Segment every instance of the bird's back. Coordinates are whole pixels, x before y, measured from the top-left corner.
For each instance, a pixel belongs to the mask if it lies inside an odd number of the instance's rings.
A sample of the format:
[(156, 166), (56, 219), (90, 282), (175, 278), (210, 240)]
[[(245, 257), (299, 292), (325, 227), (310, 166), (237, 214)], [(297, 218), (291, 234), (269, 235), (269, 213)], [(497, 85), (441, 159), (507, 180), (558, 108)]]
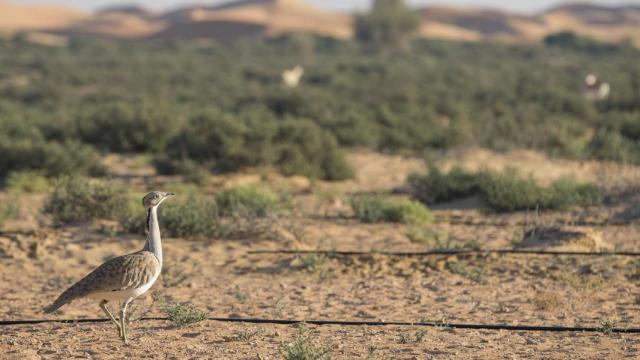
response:
[(145, 250), (113, 258), (105, 262), (82, 279), (77, 282), (60, 295), (52, 305), (45, 309), (45, 313), (50, 313), (55, 311), (62, 306), (78, 298), (93, 296), (106, 296), (111, 293), (115, 294), (121, 292), (138, 289), (153, 283), (160, 273), (161, 269), (161, 264), (153, 253)]

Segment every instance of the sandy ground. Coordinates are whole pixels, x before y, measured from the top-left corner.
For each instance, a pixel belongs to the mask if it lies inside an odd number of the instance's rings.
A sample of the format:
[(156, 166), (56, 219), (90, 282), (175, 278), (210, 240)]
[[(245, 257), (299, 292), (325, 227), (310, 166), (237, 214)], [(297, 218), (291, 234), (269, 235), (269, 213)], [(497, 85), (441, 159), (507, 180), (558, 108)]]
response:
[[(403, 257), (383, 255), (375, 251), (420, 251), (434, 245), (411, 241), (407, 234), (415, 229), (399, 224), (362, 224), (350, 218), (341, 194), (360, 190), (387, 192), (402, 185), (405, 174), (425, 169), (416, 159), (385, 158), (384, 167), (395, 166), (392, 177), (370, 165), (377, 155), (359, 153), (352, 158), (368, 164), (357, 181), (334, 185), (305, 183), (297, 178), (291, 182), (277, 177), (270, 179), (298, 189), (295, 203), (315, 203), (300, 214), (273, 224), (274, 232), (256, 239), (164, 239), (165, 265), (161, 279), (148, 294), (136, 300), (133, 315), (164, 316), (150, 295), (161, 294), (171, 302), (188, 302), (216, 317), (263, 317), (267, 318), (416, 321), (582, 326), (599, 327), (605, 321), (620, 327), (640, 327), (639, 294), (640, 262), (630, 257), (600, 257), (517, 255), (506, 256), (486, 255)], [(131, 345), (122, 345), (112, 325), (105, 323), (15, 325), (0, 327), (0, 358), (149, 358), (274, 359), (282, 357), (282, 345), (295, 339), (295, 326), (225, 323), (209, 321), (178, 328), (165, 321), (142, 321), (131, 324)], [(145, 237), (111, 233), (100, 223), (54, 229), (36, 213), (43, 195), (21, 195), (18, 199), (24, 204), (21, 219), (11, 224), (12, 229), (0, 235), (0, 320), (103, 317), (96, 303), (81, 299), (49, 316), (41, 312), (63, 289), (110, 257), (140, 249)], [(638, 357), (640, 337), (632, 334), (513, 332), (387, 326), (375, 327), (308, 326), (316, 345), (332, 348), (332, 358), (409, 359), (440, 358), (480, 359), (563, 358), (590, 359)], [(564, 213), (496, 215), (476, 209), (463, 210), (446, 208), (436, 211), (437, 223), (420, 230), (431, 231), (447, 246), (462, 246), (471, 243), (484, 249), (520, 247), (525, 230), (580, 219), (602, 224), (634, 208), (633, 200), (620, 205)], [(632, 216), (625, 225), (573, 226), (567, 228), (620, 250), (640, 250), (639, 231)], [(363, 256), (250, 254), (250, 250), (282, 248), (374, 251)], [(266, 179), (263, 175), (237, 174), (224, 179), (212, 179), (212, 185)]]
[[(114, 337), (114, 329), (106, 324), (84, 324), (72, 325), (52, 324), (32, 326), (16, 326), (2, 332), (0, 336), (0, 349), (7, 348), (3, 356), (8, 359), (73, 358), (113, 359), (134, 358), (161, 359), (282, 359), (281, 344), (290, 342), (295, 336), (296, 327), (281, 325), (264, 326), (222, 323), (212, 321), (194, 325), (186, 329), (175, 330), (163, 322), (153, 322), (133, 324), (131, 345), (124, 345)], [(426, 329), (406, 327), (342, 327), (326, 326), (307, 326), (316, 337), (316, 345), (331, 347), (333, 357), (341, 359), (562, 359), (620, 359), (638, 357), (638, 335), (597, 335), (582, 333), (548, 333)], [(415, 341), (416, 333), (422, 330), (426, 331), (421, 341)]]

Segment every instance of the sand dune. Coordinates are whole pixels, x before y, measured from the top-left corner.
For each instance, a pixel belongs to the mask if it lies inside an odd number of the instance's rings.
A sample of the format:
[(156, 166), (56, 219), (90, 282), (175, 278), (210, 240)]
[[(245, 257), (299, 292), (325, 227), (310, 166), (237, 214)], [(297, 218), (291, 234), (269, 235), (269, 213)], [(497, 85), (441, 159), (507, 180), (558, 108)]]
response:
[(174, 37), (178, 34), (194, 32), (184, 31), (183, 27), (205, 29), (210, 29), (209, 33), (215, 37), (215, 31), (221, 32), (217, 37), (225, 38), (224, 33), (229, 33), (233, 35), (231, 31), (224, 31), (224, 26), (232, 27), (240, 31), (240, 34), (248, 33), (255, 33), (257, 29), (261, 29), (263, 34), (273, 36), (291, 32), (308, 32), (323, 36), (345, 39), (351, 37), (351, 20), (349, 16), (322, 10), (307, 4), (301, 0), (250, 0), (225, 4), (214, 7), (199, 7), (182, 9), (165, 15), (163, 18), (171, 24), (163, 33), (167, 36)]
[(584, 5), (577, 4), (557, 7), (545, 13), (544, 18), (550, 32), (565, 31), (565, 30), (572, 31), (604, 41), (610, 41), (617, 42), (627, 40), (631, 41), (637, 45), (640, 45), (640, 6), (605, 7), (592, 5)]
[(0, 1), (0, 31), (7, 32), (50, 29), (59, 29), (67, 27), (80, 20), (85, 18), (90, 15), (79, 10), (58, 6), (30, 5), (21, 5)]
[[(309, 4), (304, 0), (247, 0), (233, 1), (215, 6), (192, 6), (158, 14), (137, 6), (116, 6), (90, 14), (66, 8), (50, 6), (28, 6), (0, 1), (0, 31), (10, 32), (23, 30), (52, 31), (65, 35), (84, 34), (113, 38), (132, 39), (163, 38), (199, 38), (222, 40), (242, 36), (277, 36), (285, 33), (302, 32), (341, 39), (352, 38), (352, 16), (324, 10)], [(496, 40), (516, 42), (537, 41), (549, 34), (560, 31), (571, 31), (605, 41), (619, 42), (628, 40), (640, 45), (640, 6), (627, 6), (611, 7), (583, 4), (562, 5), (539, 14), (530, 16), (494, 10), (464, 7), (432, 6), (418, 10), (424, 19), (418, 35), (423, 37), (465, 41)]]

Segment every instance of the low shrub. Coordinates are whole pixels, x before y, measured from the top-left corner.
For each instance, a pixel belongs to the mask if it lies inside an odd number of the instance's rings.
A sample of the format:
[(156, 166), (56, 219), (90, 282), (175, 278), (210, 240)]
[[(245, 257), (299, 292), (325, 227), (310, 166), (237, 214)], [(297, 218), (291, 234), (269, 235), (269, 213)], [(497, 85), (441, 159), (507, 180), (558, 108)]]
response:
[(155, 296), (154, 300), (159, 302), (160, 309), (176, 327), (181, 327), (199, 322), (207, 319), (208, 313), (199, 309), (191, 303), (179, 303), (169, 304), (165, 298), (160, 296)]
[(8, 220), (14, 219), (18, 217), (20, 212), (20, 204), (16, 201), (7, 201), (0, 204), (0, 227)]
[(489, 207), (499, 212), (507, 212), (523, 210), (538, 209), (542, 210), (554, 208), (553, 196), (553, 192), (536, 184), (535, 180), (530, 177), (527, 178), (521, 177), (515, 170), (509, 169), (501, 173), (493, 172), (487, 174), (482, 182), (482, 192), (484, 196), (484, 200)]
[(438, 170), (432, 169), (426, 176), (412, 175), (408, 180), (415, 198), (425, 203), (430, 204), (472, 196), (480, 196), (486, 205), (497, 212), (507, 212), (538, 209), (543, 210), (553, 210), (564, 209), (576, 206), (585, 206), (597, 204), (602, 198), (600, 189), (596, 185), (579, 183), (569, 179), (559, 179), (547, 187), (539, 186), (532, 177), (523, 177), (514, 169), (507, 169), (501, 172), (485, 170), (473, 173), (458, 169), (454, 169), (446, 175)]
[(552, 194), (550, 206), (551, 208), (560, 209), (564, 209), (575, 206), (588, 206), (600, 203), (603, 199), (603, 194), (600, 188), (596, 185), (585, 183), (580, 183), (568, 178), (563, 178), (556, 181), (552, 184), (550, 189)]
[(50, 188), (50, 184), (48, 180), (40, 171), (30, 170), (25, 170), (21, 171), (13, 171), (9, 173), (6, 179), (6, 187), (10, 192), (31, 193), (42, 192), (46, 191)]
[(514, 169), (508, 169), (501, 173), (493, 172), (486, 175), (483, 187), (484, 199), (491, 208), (499, 212), (506, 212), (537, 209), (542, 210), (559, 210), (577, 206), (586, 206), (598, 203), (601, 199), (601, 192), (599, 188), (591, 184), (582, 184), (569, 179), (559, 179), (547, 187), (538, 186), (532, 177), (522, 177)]
[(439, 203), (467, 197), (475, 195), (481, 192), (482, 181), (481, 177), (476, 174), (466, 171), (462, 168), (454, 167), (449, 173), (445, 174), (435, 166), (431, 166), (427, 175), (423, 176), (415, 174), (410, 175), (408, 181), (410, 185), (414, 190), (415, 197), (420, 201), (427, 204)]
[(154, 158), (153, 163), (158, 172), (159, 173), (165, 175), (183, 175), (186, 181), (194, 184), (203, 185), (210, 173), (205, 167), (192, 160), (187, 158), (179, 159), (173, 159), (165, 155), (160, 155)]
[(410, 224), (426, 223), (433, 220), (433, 216), (425, 206), (418, 202), (406, 199), (400, 200), (387, 200), (379, 196), (357, 196), (351, 199), (351, 207), (355, 215), (360, 221), (368, 223), (383, 222), (396, 222)]
[(119, 152), (144, 151), (158, 151), (164, 149), (168, 138), (172, 133), (176, 121), (169, 118), (158, 110), (138, 105), (122, 103), (103, 105), (92, 109), (79, 116), (76, 120), (76, 129), (79, 139), (100, 149)]
[(220, 224), (218, 208), (216, 202), (208, 200), (201, 200), (191, 196), (184, 200), (180, 201), (167, 202), (159, 212), (161, 216), (161, 226), (168, 236), (173, 237), (186, 237), (209, 236), (215, 235)]
[(121, 215), (127, 211), (129, 201), (127, 191), (123, 188), (113, 183), (95, 180), (79, 177), (63, 177), (57, 181), (52, 192), (46, 200), (44, 208), (44, 212), (50, 214), (55, 222), (60, 223), (69, 223), (86, 221), (99, 218), (108, 219), (118, 219)]
[[(219, 232), (219, 214), (216, 202), (205, 199), (197, 199), (193, 193), (183, 198), (177, 197), (166, 202), (158, 209), (158, 213), (161, 229), (164, 235), (171, 237), (190, 237), (213, 236)], [(131, 202), (127, 211), (123, 213), (119, 220), (125, 231), (129, 233), (142, 233), (145, 229), (146, 214), (142, 211), (138, 201)]]
[(353, 178), (355, 173), (346, 160), (343, 152), (339, 147), (336, 139), (331, 133), (321, 128), (310, 120), (302, 119), (288, 119), (281, 123), (274, 141), (279, 145), (276, 163), (285, 175), (302, 175), (313, 179), (334, 180), (343, 180)]
[(265, 187), (258, 185), (243, 185), (224, 190), (216, 195), (216, 201), (221, 215), (226, 216), (242, 216), (265, 217), (284, 208), (285, 204), (285, 200), (278, 194)]
[(156, 165), (161, 173), (188, 173), (193, 167), (190, 163), (197, 163), (200, 168), (209, 168), (219, 171), (233, 171), (246, 166), (276, 166), (286, 175), (301, 175), (313, 178), (328, 180), (342, 180), (354, 177), (353, 170), (348, 163), (334, 136), (310, 120), (304, 119), (290, 118), (280, 121), (274, 119), (269, 113), (251, 112), (232, 115), (219, 111), (209, 111), (190, 118), (187, 125), (170, 140), (166, 157), (158, 158)]
[(304, 323), (300, 323), (296, 332), (295, 339), (290, 342), (282, 343), (280, 346), (280, 350), (282, 357), (286, 360), (317, 360), (328, 359), (330, 358), (331, 348), (325, 345), (320, 346), (316, 344), (316, 336), (315, 336), (309, 332)]
[(587, 156), (594, 159), (616, 161), (627, 163), (638, 163), (640, 160), (640, 155), (638, 155), (639, 148), (636, 142), (627, 138), (616, 132), (600, 129), (593, 137), (587, 146)]
[(74, 141), (68, 141), (64, 142), (36, 140), (31, 139), (13, 140), (5, 138), (0, 138), (0, 174), (7, 174), (13, 171), (34, 170), (41, 171), (44, 175), (52, 177), (74, 174), (79, 175), (93, 175), (101, 174), (103, 170), (99, 161), (99, 154), (90, 146)]

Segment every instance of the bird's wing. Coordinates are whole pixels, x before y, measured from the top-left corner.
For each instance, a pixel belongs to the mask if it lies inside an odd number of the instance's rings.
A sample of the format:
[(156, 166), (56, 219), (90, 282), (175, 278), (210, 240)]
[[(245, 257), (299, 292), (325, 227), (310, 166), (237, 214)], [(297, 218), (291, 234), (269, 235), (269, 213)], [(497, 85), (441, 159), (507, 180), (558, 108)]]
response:
[(80, 293), (84, 295), (99, 292), (115, 291), (124, 290), (141, 287), (150, 282), (160, 271), (160, 265), (158, 260), (153, 253), (146, 251), (140, 251), (135, 253), (118, 257), (108, 260), (85, 277), (72, 286), (72, 288), (77, 286)]
[(101, 265), (68, 289), (77, 297), (88, 296), (93, 293), (124, 290), (141, 287), (150, 282), (160, 271), (160, 265), (158, 260), (153, 253), (146, 251), (141, 251), (113, 258)]
[(149, 283), (160, 273), (161, 269), (160, 263), (153, 253), (146, 251), (141, 251), (113, 258), (105, 262), (82, 279), (77, 282), (60, 295), (56, 301), (44, 311), (49, 313), (54, 311), (75, 299), (87, 296), (96, 293), (131, 289), (141, 287)]

